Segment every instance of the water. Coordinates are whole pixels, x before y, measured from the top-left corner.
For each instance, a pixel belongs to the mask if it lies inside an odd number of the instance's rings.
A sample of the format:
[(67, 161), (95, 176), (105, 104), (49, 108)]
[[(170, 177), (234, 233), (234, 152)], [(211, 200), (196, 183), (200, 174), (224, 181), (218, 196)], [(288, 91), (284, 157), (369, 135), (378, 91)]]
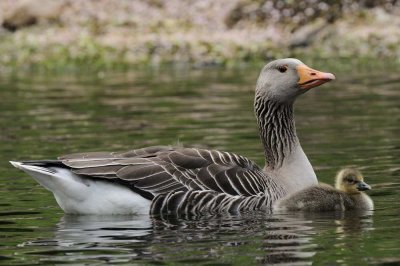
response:
[(52, 264), (176, 264), (184, 264), (243, 265), (277, 263), (306, 264), (344, 264), (351, 265), (374, 264), (400, 264), (400, 195), (400, 141), (399, 134), (400, 106), (400, 80), (396, 71), (370, 69), (346, 71), (336, 71), (337, 81), (315, 89), (300, 98), (296, 105), (296, 122), (301, 143), (322, 182), (332, 183), (336, 171), (341, 167), (350, 165), (358, 167), (374, 189), (369, 193), (375, 202), (376, 210), (372, 212), (354, 213), (303, 214), (299, 213), (272, 215), (257, 213), (232, 216), (217, 216), (183, 219), (124, 216), (106, 217), (65, 215), (58, 207), (52, 195), (33, 181), (30, 177), (9, 165), (7, 160), (54, 158), (58, 155), (80, 151), (123, 150), (151, 145), (174, 144), (220, 149), (245, 155), (260, 164), (264, 161), (252, 108), (254, 85), (260, 68), (246, 68), (233, 70), (216, 69), (194, 70), (185, 69), (163, 70), (139, 70), (126, 73), (109, 73), (47, 76), (42, 74), (3, 76), (0, 80), (0, 264), (13, 265)]

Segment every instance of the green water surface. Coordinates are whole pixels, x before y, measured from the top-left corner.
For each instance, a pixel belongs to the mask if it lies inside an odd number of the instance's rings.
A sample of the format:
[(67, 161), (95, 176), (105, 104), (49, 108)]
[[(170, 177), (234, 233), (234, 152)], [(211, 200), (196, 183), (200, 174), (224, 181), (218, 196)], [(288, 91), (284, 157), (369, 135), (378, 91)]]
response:
[[(373, 188), (370, 194), (376, 206), (375, 211), (362, 213), (288, 214), (270, 215), (258, 213), (229, 216), (200, 217), (188, 219), (162, 219), (132, 216), (81, 216), (65, 215), (57, 205), (52, 195), (27, 175), (9, 165), (8, 160), (55, 158), (59, 155), (83, 151), (122, 150), (153, 145), (175, 144), (224, 150), (245, 155), (260, 164), (264, 162), (252, 107), (255, 83), (260, 67), (249, 67), (241, 69), (224, 69), (214, 68), (199, 70), (186, 68), (134, 70), (123, 73), (84, 73), (48, 75), (39, 73), (3, 75), (0, 80), (0, 263), (7, 265), (58, 264), (181, 264), (244, 265), (277, 263), (331, 265), (400, 264), (400, 129), (400, 71), (372, 68), (339, 70), (335, 72), (337, 80), (313, 90), (302, 96), (296, 103), (296, 122), (299, 138), (321, 182), (332, 183), (337, 170), (344, 166), (354, 166), (359, 168)], [(327, 68), (321, 70), (334, 71)]]

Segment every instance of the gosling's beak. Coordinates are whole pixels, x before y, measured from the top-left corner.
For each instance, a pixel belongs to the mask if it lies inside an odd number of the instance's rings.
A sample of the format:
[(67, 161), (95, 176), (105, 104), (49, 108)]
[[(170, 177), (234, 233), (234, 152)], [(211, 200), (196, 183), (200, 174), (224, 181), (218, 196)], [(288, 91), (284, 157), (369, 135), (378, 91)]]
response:
[(360, 181), (357, 185), (357, 190), (362, 191), (370, 190), (371, 189), (370, 185), (369, 185), (366, 183), (362, 181)]
[(303, 89), (309, 89), (323, 84), (327, 82), (335, 79), (334, 75), (330, 73), (327, 73), (315, 70), (305, 65), (299, 65), (296, 67), (298, 74), (299, 78), (300, 78), (298, 82), (299, 86)]

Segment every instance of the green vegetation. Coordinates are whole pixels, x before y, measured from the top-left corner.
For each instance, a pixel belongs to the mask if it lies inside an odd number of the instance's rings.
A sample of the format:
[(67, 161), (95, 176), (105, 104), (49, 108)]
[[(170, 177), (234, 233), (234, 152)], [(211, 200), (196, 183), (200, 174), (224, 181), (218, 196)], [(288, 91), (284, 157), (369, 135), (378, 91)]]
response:
[(5, 29), (0, 29), (0, 70), (40, 69), (53, 71), (71, 69), (124, 69), (140, 65), (156, 65), (170, 63), (200, 66), (216, 65), (235, 66), (243, 62), (260, 62), (271, 58), (293, 56), (321, 59), (325, 58), (366, 62), (371, 59), (391, 59), (393, 64), (400, 64), (400, 34), (398, 30), (400, 8), (396, 1), (373, 0), (350, 4), (351, 1), (314, 1), (310, 0), (292, 1), (259, 0), (221, 1), (182, 1), (174, 0), (165, 2), (153, 0), (131, 1), (76, 1), (60, 0), (56, 2), (46, 0), (39, 2), (27, 0), (23, 1), (0, 1), (0, 21)]

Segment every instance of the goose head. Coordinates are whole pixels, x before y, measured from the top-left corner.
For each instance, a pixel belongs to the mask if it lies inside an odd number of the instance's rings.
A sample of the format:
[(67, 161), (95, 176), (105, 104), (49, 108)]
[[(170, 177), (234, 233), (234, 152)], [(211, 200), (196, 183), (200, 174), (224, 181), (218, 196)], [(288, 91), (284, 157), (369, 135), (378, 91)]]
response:
[(296, 98), (310, 89), (318, 86), (335, 79), (333, 74), (315, 70), (305, 65), (304, 63), (297, 59), (291, 58), (287, 58), (285, 59), (278, 59), (267, 64), (262, 70), (257, 82), (256, 92), (268, 99), (272, 99), (277, 102), (288, 103), (293, 103)]
[(362, 174), (358, 170), (351, 168), (345, 168), (338, 172), (337, 176), (336, 177), (335, 187), (340, 190), (349, 194), (357, 194), (361, 192), (361, 191), (370, 190), (371, 188), (368, 184), (364, 182), (364, 179)]

